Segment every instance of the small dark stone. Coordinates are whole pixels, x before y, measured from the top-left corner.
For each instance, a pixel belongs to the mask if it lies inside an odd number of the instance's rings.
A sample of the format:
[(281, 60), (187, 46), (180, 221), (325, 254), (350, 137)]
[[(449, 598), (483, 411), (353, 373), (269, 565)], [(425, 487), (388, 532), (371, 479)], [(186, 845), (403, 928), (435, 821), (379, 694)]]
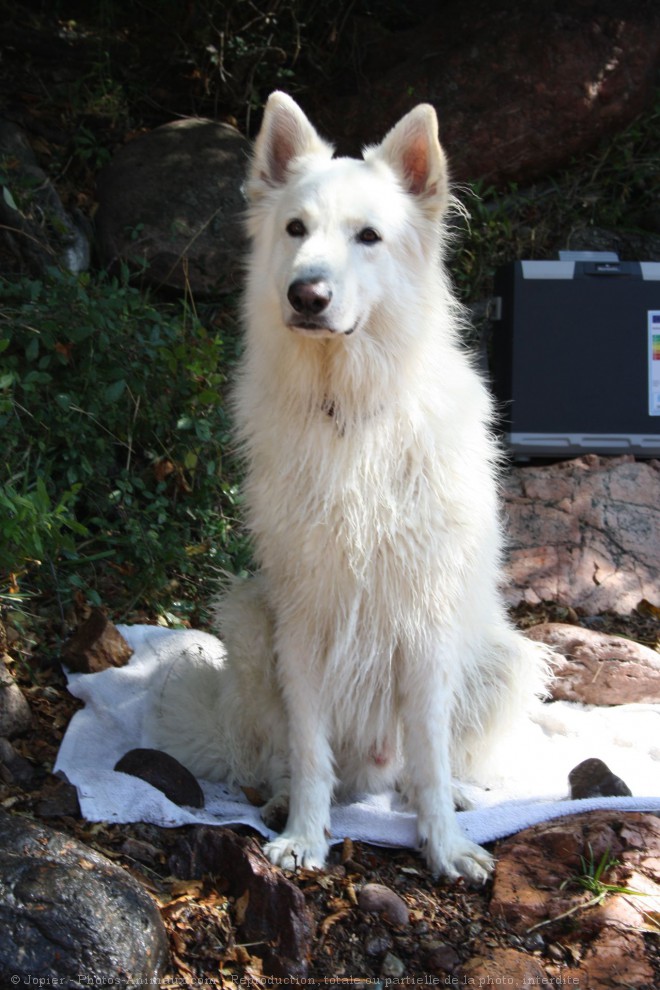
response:
[(204, 807), (204, 796), (201, 788), (193, 774), (173, 757), (161, 751), (147, 748), (136, 748), (126, 753), (115, 765), (114, 770), (140, 778), (160, 790), (169, 800), (178, 805), (199, 808)]
[(631, 796), (632, 792), (623, 780), (614, 774), (604, 762), (597, 758), (588, 758), (571, 770), (568, 776), (570, 787), (570, 794), (572, 799), (582, 799), (590, 797), (621, 796)]
[(392, 938), (386, 933), (372, 933), (365, 939), (364, 946), (365, 954), (369, 956), (381, 956), (392, 946)]
[(524, 947), (528, 952), (543, 951), (545, 948), (545, 940), (543, 936), (540, 932), (534, 932), (527, 935), (524, 940)]
[(383, 960), (381, 967), (381, 976), (388, 978), (399, 980), (405, 975), (405, 965), (402, 960), (391, 952), (387, 952)]
[(31, 762), (20, 755), (6, 738), (0, 737), (0, 776), (8, 783), (15, 783), (27, 790), (33, 786), (39, 775), (38, 771)]
[(363, 912), (376, 914), (392, 924), (403, 927), (409, 925), (409, 909), (401, 897), (389, 888), (383, 885), (375, 883), (366, 883), (358, 895), (358, 906)]
[(77, 789), (63, 776), (51, 776), (45, 781), (35, 808), (38, 815), (42, 817), (61, 817), (66, 816), (76, 818), (80, 817), (80, 810)]
[(64, 664), (72, 671), (83, 673), (94, 673), (112, 667), (119, 667), (125, 665), (131, 657), (133, 651), (121, 634), (100, 609), (94, 608), (87, 619), (83, 622), (63, 648), (62, 656)]
[(453, 946), (446, 942), (433, 945), (429, 950), (426, 960), (426, 964), (429, 969), (435, 973), (452, 973), (460, 962), (460, 956)]

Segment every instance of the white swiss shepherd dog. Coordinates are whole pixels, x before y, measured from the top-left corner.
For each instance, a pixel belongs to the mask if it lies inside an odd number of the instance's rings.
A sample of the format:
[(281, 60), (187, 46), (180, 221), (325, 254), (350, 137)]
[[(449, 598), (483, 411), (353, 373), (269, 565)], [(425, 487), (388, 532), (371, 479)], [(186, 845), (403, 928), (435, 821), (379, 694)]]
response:
[(502, 541), (496, 475), (498, 452), (490, 434), (491, 398), (458, 340), (462, 317), (442, 264), (443, 218), (450, 200), (445, 157), (439, 143), (434, 109), (424, 104), (411, 111), (361, 160), (336, 158), (296, 103), (277, 91), (268, 100), (247, 184), (251, 246), (245, 302), (246, 342), (235, 394), (235, 416), (247, 463), (245, 502), (260, 574), (233, 586), (218, 607), (219, 628), (228, 653), (221, 670), (192, 662), (168, 679), (154, 706), (154, 734), (157, 743), (202, 777), (261, 788), (267, 814), (288, 806), (287, 827), (265, 848), (273, 864), (321, 868), (327, 858), (332, 797), (399, 788), (417, 814), (419, 843), (433, 873), (483, 882), (493, 867), (492, 855), (463, 835), (454, 812), (455, 780), (482, 779), (496, 739), (544, 688), (549, 654), (511, 627), (498, 590)]

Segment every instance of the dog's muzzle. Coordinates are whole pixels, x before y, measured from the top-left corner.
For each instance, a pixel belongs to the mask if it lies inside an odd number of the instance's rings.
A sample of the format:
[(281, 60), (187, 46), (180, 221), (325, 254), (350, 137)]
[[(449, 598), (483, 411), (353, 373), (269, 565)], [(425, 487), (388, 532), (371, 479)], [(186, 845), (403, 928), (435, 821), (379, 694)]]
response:
[(326, 312), (330, 305), (333, 295), (330, 285), (323, 277), (300, 279), (293, 281), (289, 287), (287, 294), (288, 301), (295, 315), (291, 319), (288, 324), (291, 329), (301, 331), (309, 331), (315, 333), (323, 332), (333, 334), (343, 332), (346, 336), (353, 332), (354, 326), (347, 331), (340, 331), (330, 323)]

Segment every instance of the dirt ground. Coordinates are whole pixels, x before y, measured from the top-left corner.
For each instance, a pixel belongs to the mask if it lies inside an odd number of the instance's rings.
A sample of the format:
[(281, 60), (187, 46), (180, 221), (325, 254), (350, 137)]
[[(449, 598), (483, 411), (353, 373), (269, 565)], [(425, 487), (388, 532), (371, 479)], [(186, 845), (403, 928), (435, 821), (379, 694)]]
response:
[[(296, 978), (284, 977), (284, 985), (305, 979), (308, 985), (343, 982), (356, 986), (433, 985), (467, 985), (485, 976), (471, 977), (468, 961), (512, 949), (517, 960), (526, 957), (534, 967), (529, 973), (544, 973), (548, 982), (568, 983), (572, 971), (577, 972), (589, 939), (581, 939), (580, 912), (543, 930), (521, 935), (489, 911), (492, 883), (475, 890), (462, 881), (450, 883), (433, 879), (414, 850), (376, 848), (362, 843), (346, 841), (334, 847), (327, 870), (319, 873), (301, 870), (287, 876), (303, 896), (311, 927), (306, 961)], [(33, 769), (21, 785), (7, 774), (0, 778), (0, 806), (13, 813), (23, 814), (77, 837), (128, 870), (157, 900), (170, 938), (172, 965), (161, 986), (269, 986), (275, 979), (264, 972), (263, 946), (245, 938), (245, 900), (222, 868), (198, 876), (190, 867), (189, 846), (197, 840), (191, 828), (165, 829), (146, 824), (112, 825), (81, 820), (74, 794), (50, 773), (66, 726), (79, 703), (68, 694), (62, 672), (10, 629), (7, 662), (30, 705), (34, 717), (30, 732), (12, 743)], [(657, 647), (660, 625), (655, 616), (636, 614), (628, 617), (605, 616), (581, 621)], [(407, 923), (398, 925), (385, 914), (370, 914), (359, 905), (360, 889), (371, 883), (381, 884), (400, 897), (409, 911)], [(580, 620), (553, 606), (519, 609), (516, 618), (522, 627), (543, 620)], [(653, 986), (660, 986), (660, 942), (657, 932), (644, 935), (645, 952), (657, 978)], [(515, 975), (507, 975), (510, 986), (526, 985)], [(584, 990), (623, 984), (598, 983)], [(266, 870), (280, 879), (281, 872), (267, 866)], [(498, 969), (492, 981), (502, 978)]]

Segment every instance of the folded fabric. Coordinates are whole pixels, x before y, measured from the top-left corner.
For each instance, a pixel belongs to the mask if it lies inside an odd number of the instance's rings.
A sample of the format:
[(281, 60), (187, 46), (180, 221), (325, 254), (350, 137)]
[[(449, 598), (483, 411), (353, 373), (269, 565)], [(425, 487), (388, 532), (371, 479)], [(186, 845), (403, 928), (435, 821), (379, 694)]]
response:
[[(498, 755), (498, 774), (489, 788), (461, 784), (461, 790), (470, 800), (471, 810), (458, 813), (462, 828), (475, 842), (487, 843), (543, 821), (593, 809), (660, 811), (660, 705), (627, 705), (599, 708), (564, 702), (544, 704), (507, 731)], [(140, 625), (119, 627), (134, 652), (127, 665), (93, 674), (68, 674), (69, 691), (86, 705), (74, 715), (63, 739), (55, 767), (77, 788), (82, 815), (90, 821), (131, 822), (142, 821), (168, 827), (190, 824), (249, 824), (265, 836), (273, 835), (241, 792), (235, 793), (223, 785), (200, 781), (205, 798), (205, 808), (180, 807), (170, 801), (161, 791), (142, 780), (113, 769), (118, 760), (131, 749), (154, 746), (148, 735), (146, 716), (152, 695), (165, 667), (186, 650), (198, 648), (220, 657), (223, 649), (219, 640), (205, 633)], [(414, 847), (416, 843), (415, 815), (400, 805), (397, 795), (388, 793), (333, 807), (331, 823), (333, 842), (347, 837), (381, 845)], [(634, 796), (569, 800), (568, 772), (588, 757), (599, 757), (627, 784)]]

